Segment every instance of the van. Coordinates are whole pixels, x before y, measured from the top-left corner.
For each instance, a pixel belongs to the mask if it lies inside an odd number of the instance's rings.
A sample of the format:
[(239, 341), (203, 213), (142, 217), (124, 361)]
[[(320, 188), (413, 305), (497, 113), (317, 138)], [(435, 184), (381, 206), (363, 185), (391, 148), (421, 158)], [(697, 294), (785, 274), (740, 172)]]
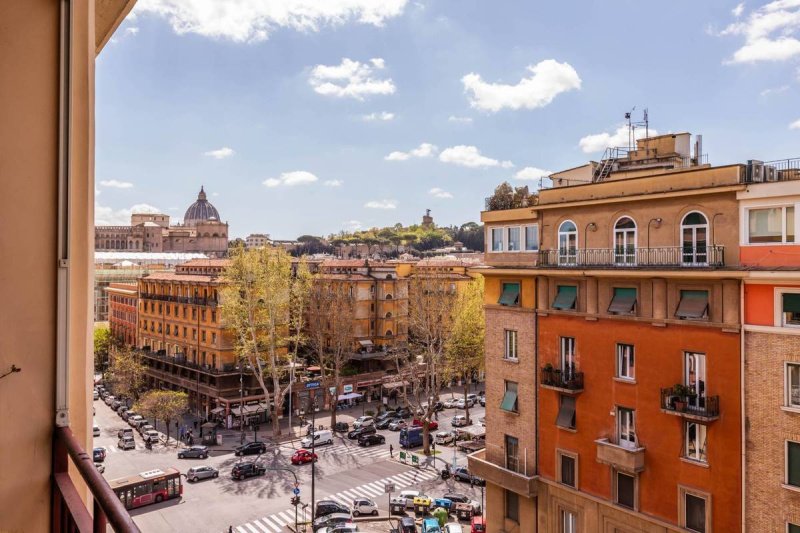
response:
[(304, 448), (310, 448), (312, 445), (312, 443), (316, 446), (333, 443), (333, 433), (329, 430), (318, 430), (312, 435), (310, 435), (301, 440), (301, 446)]
[[(423, 427), (409, 427), (401, 430), (399, 442), (402, 448), (412, 448), (420, 446), (423, 444)], [(430, 433), (429, 435), (429, 441), (431, 438)]]

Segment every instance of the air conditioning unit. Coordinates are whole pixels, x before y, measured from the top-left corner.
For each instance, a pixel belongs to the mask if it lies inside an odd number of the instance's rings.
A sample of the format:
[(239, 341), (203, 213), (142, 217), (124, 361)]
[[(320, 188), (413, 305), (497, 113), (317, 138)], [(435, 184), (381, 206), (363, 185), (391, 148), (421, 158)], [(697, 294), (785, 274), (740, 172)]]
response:
[(748, 182), (764, 182), (764, 169), (765, 167), (763, 161), (753, 160), (748, 160), (747, 164), (746, 173), (747, 173), (746, 178)]
[(764, 181), (778, 181), (779, 175), (776, 168), (772, 166), (766, 165), (763, 167)]

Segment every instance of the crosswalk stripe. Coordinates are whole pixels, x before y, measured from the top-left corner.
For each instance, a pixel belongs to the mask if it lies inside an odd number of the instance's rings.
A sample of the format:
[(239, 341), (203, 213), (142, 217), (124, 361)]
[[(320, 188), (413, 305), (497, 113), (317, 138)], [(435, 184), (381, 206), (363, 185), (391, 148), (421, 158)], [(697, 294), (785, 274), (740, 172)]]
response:
[(245, 530), (243, 526), (237, 526), (236, 531), (237, 529), (237, 533), (248, 533), (246, 529)]
[(372, 484), (368, 484), (360, 487), (361, 490), (372, 496), (377, 496), (384, 493), (383, 488), (379, 489), (378, 487), (372, 486)]
[(254, 527), (251, 524), (247, 523), (249, 524), (245, 524), (245, 525), (251, 532), (256, 533), (261, 533)]
[(260, 519), (267, 527), (268, 525), (270, 529), (265, 528), (268, 533), (270, 533), (274, 531), (275, 533), (279, 533), (280, 531), (280, 527), (275, 525), (269, 517), (264, 517)]
[(341, 503), (349, 506), (350, 504), (349, 500), (337, 493), (337, 494), (333, 496), (333, 499)]
[(282, 518), (280, 519), (284, 520), (284, 524), (282, 525), (285, 525), (294, 521), (293, 512), (290, 515), (289, 511), (282, 511), (278, 513), (277, 514)]
[(258, 519), (254, 519), (252, 523), (260, 529), (262, 533), (272, 533), (272, 531), (262, 524), (260, 523)]
[(283, 524), (282, 525), (275, 515), (271, 515), (270, 517), (265, 517), (261, 519), (265, 523), (276, 532), (280, 532)]

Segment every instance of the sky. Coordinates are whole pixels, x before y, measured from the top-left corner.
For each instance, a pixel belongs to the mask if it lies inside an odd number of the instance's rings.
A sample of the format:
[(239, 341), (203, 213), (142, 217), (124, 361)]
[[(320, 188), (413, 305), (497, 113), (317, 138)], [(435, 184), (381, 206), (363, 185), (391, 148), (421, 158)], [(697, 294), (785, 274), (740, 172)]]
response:
[(703, 149), (712, 165), (800, 157), (800, 0), (781, 0), (738, 3), (719, 0), (672, 0), (668, 3), (633, 0), (481, 0), (140, 0), (96, 61), (96, 223), (128, 224), (131, 211), (161, 211), (179, 222), (203, 185), (234, 238), (264, 232), (277, 239), (418, 222), (428, 208), (440, 226), (479, 220), (485, 199), (501, 181), (537, 188), (541, 176), (600, 158), (606, 146), (628, 145), (624, 114), (632, 109), (635, 120), (648, 108), (651, 131), (703, 134)]

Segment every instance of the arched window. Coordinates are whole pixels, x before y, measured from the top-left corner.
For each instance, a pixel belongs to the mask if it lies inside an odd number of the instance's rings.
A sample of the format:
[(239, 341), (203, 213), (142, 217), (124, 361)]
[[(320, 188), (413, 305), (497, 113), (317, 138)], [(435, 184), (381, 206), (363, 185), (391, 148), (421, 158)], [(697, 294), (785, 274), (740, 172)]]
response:
[(385, 334), (386, 337), (390, 337), (393, 336), (393, 332), (391, 330), (387, 330)]
[(558, 234), (558, 252), (560, 264), (577, 264), (577, 258), (578, 236), (576, 225), (572, 221), (568, 220), (562, 223), (559, 227)]
[(682, 260), (684, 264), (701, 265), (707, 264), (708, 260), (707, 240), (708, 234), (708, 221), (704, 214), (697, 211), (693, 211), (685, 215), (681, 223)]
[(387, 317), (387, 319), (392, 317), (392, 313), (391, 312), (387, 312), (385, 316), (386, 319)]
[(389, 300), (393, 299), (392, 294), (386, 294), (385, 297), (385, 299)]
[(615, 264), (632, 264), (636, 263), (636, 244), (637, 230), (635, 222), (630, 218), (626, 216), (618, 219), (614, 227), (614, 258)]

